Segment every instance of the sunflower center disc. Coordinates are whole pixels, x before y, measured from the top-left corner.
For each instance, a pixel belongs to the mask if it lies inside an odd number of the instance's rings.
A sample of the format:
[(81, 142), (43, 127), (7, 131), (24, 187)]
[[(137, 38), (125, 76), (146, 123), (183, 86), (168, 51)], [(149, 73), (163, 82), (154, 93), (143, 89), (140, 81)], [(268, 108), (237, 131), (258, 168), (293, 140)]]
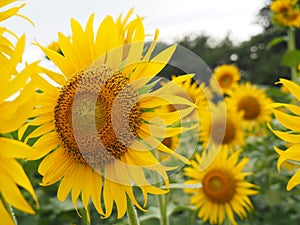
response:
[(215, 171), (209, 171), (205, 176), (203, 180), (203, 190), (205, 195), (213, 202), (220, 204), (228, 203), (233, 197), (234, 196), (236, 187), (234, 178), (229, 174), (227, 172), (218, 170), (213, 170)]
[(235, 133), (236, 129), (235, 126), (231, 120), (227, 119), (225, 124), (224, 121), (216, 120), (218, 121), (213, 122), (211, 129), (211, 136), (214, 142), (218, 144), (227, 144), (231, 142), (235, 137)]
[(249, 96), (245, 96), (239, 101), (238, 106), (238, 110), (240, 110), (244, 111), (244, 119), (248, 120), (252, 120), (258, 117), (260, 113), (260, 106), (257, 100), (253, 97)]
[(233, 79), (233, 78), (231, 74), (225, 74), (220, 78), (220, 82), (219, 83), (221, 87), (230, 87), (231, 83), (232, 85)]
[(128, 79), (123, 76), (121, 72), (116, 72), (104, 66), (100, 67), (94, 66), (82, 71), (76, 73), (61, 90), (55, 109), (55, 128), (61, 141), (61, 144), (71, 157), (80, 162), (88, 164), (95, 169), (103, 168), (107, 164), (111, 162), (115, 159), (119, 159), (127, 150), (129, 146), (137, 136), (137, 131), (141, 122), (141, 110), (137, 103), (138, 95), (128, 84)]

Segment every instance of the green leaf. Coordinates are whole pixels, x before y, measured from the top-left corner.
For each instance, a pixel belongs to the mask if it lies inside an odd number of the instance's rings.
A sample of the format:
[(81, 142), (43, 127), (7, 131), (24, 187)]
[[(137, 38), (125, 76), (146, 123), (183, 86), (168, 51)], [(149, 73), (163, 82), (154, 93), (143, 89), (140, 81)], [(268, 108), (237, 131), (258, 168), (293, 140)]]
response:
[(281, 43), (282, 42), (286, 42), (288, 41), (288, 37), (286, 36), (279, 36), (281, 37), (276, 37), (269, 42), (267, 46), (267, 49), (269, 49)]
[(167, 208), (167, 215), (169, 218), (172, 214), (185, 211), (187, 210), (194, 211), (194, 210), (193, 206), (187, 205), (176, 205), (172, 203), (169, 203), (168, 207)]
[(139, 219), (141, 222), (146, 220), (153, 219), (153, 218), (160, 219), (160, 209), (158, 207), (154, 207), (153, 206), (149, 207), (149, 209), (144, 215), (139, 218)]
[(298, 66), (298, 65), (300, 62), (300, 51), (298, 50), (288, 50), (284, 53), (283, 57), (281, 61), (281, 65), (289, 67), (294, 67)]

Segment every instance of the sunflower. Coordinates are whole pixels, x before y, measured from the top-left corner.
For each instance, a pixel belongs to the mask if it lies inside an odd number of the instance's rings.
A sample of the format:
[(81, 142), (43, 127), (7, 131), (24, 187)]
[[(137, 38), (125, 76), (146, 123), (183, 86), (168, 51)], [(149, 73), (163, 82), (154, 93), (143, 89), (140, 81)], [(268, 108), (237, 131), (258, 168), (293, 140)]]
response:
[[(35, 159), (45, 156), (39, 167), (39, 173), (43, 176), (42, 185), (51, 185), (61, 180), (57, 193), (58, 200), (64, 201), (70, 192), (75, 209), (80, 194), (85, 209), (87, 209), (90, 199), (97, 210), (105, 219), (111, 215), (114, 202), (116, 206), (118, 219), (123, 217), (127, 209), (126, 203), (128, 198), (142, 211), (146, 205), (148, 193), (157, 195), (169, 192), (154, 186), (147, 180), (146, 173), (154, 173), (160, 175), (167, 187), (169, 182), (167, 172), (176, 167), (162, 166), (154, 155), (156, 150), (168, 153), (188, 164), (188, 160), (162, 143), (163, 139), (180, 134), (194, 128), (178, 127), (171, 126), (194, 110), (194, 105), (186, 99), (168, 94), (166, 90), (173, 84), (169, 83), (158, 89), (152, 90), (153, 85), (150, 81), (165, 67), (177, 46), (171, 46), (155, 56), (151, 55), (157, 42), (158, 30), (155, 34), (153, 42), (144, 55), (144, 26), (140, 17), (129, 21), (131, 10), (123, 20), (121, 15), (116, 21), (109, 15), (102, 22), (94, 36), (93, 23), (94, 15), (90, 16), (85, 29), (74, 19), (71, 20), (72, 35), (70, 39), (60, 32), (58, 42), (63, 55), (38, 44), (45, 54), (60, 69), (59, 73), (44, 68), (44, 72), (57, 83), (58, 88), (40, 76), (33, 77), (42, 91), (38, 97), (38, 102), (32, 115), (34, 119), (19, 130), (20, 137), (29, 125), (40, 126), (26, 138), (41, 137), (35, 142), (34, 147), (39, 153), (30, 159)], [(181, 104), (188, 107), (173, 113), (155, 113), (154, 108), (170, 104)], [(138, 186), (143, 194), (144, 198), (144, 206), (140, 205), (133, 194), (133, 185)]]
[[(286, 150), (282, 150), (274, 146), (275, 151), (279, 154), (279, 157), (277, 165), (279, 173), (281, 167), (284, 162), (289, 162), (299, 164), (300, 159), (299, 156), (299, 149), (300, 145), (299, 143), (300, 131), (299, 127), (300, 121), (300, 107), (296, 105), (291, 104), (277, 103), (272, 104), (273, 109), (272, 109), (275, 117), (282, 125), (288, 129), (288, 131), (283, 131), (273, 130), (269, 124), (269, 127), (276, 136), (290, 144)], [(281, 79), (278, 83), (283, 85), (289, 92), (293, 94), (298, 101), (300, 101), (300, 94), (299, 96), (300, 87), (293, 82), (285, 79)], [(289, 181), (287, 186), (287, 190), (290, 190), (300, 183), (300, 170), (298, 170)], [(290, 114), (279, 109), (281, 107), (288, 110), (293, 114)]]
[[(4, 27), (0, 27), (0, 76), (1, 76), (0, 91), (0, 149), (1, 147), (0, 156), (1, 163), (0, 168), (0, 210), (1, 224), (12, 225), (16, 223), (11, 213), (7, 211), (11, 206), (27, 213), (34, 214), (34, 211), (24, 198), (19, 188), (25, 189), (34, 199), (37, 204), (37, 199), (32, 186), (25, 172), (22, 167), (15, 158), (24, 160), (30, 157), (34, 154), (34, 150), (27, 145), (16, 140), (12, 139), (11, 133), (15, 131), (25, 123), (30, 113), (34, 106), (34, 97), (35, 85), (31, 82), (28, 83), (28, 78), (32, 72), (33, 74), (38, 64), (27, 64), (20, 72), (17, 68), (22, 61), (22, 57), (25, 45), (25, 35), (19, 37), (11, 31)], [(5, 11), (0, 11), (0, 22), (18, 14), (19, 9), (25, 5), (11, 7), (7, 6), (11, 3), (16, 1), (1, 1), (0, 8), (4, 7), (9, 7)]]
[(234, 111), (228, 110), (228, 106), (225, 110), (226, 104), (220, 103), (217, 105), (211, 105), (212, 107), (204, 113), (203, 112), (199, 140), (202, 142), (205, 149), (207, 148), (214, 147), (216, 150), (219, 146), (222, 149), (229, 149), (234, 151), (236, 147), (241, 146), (244, 142), (244, 130), (242, 127), (242, 114), (238, 112)]
[(235, 89), (228, 92), (229, 98), (226, 98), (226, 104), (230, 109), (243, 112), (243, 120), (248, 127), (252, 128), (271, 120), (271, 110), (268, 106), (272, 101), (266, 94), (264, 90), (259, 88), (255, 85), (250, 84), (250, 82), (246, 82), (248, 83), (238, 85)]
[(240, 75), (239, 70), (236, 66), (232, 65), (222, 65), (217, 67), (216, 67), (213, 72), (213, 74), (218, 82), (223, 92), (223, 93), (227, 93), (228, 90), (235, 86), (240, 79)]
[(199, 154), (196, 154), (195, 159), (192, 163), (192, 167), (186, 168), (184, 170), (186, 176), (190, 178), (185, 184), (195, 184), (202, 183), (202, 187), (195, 189), (185, 189), (185, 192), (193, 195), (190, 200), (190, 203), (199, 209), (198, 216), (204, 222), (209, 221), (210, 224), (223, 224), (226, 217), (230, 220), (231, 224), (236, 225), (237, 223), (235, 219), (234, 214), (238, 215), (241, 220), (247, 217), (247, 212), (254, 208), (248, 196), (258, 194), (257, 186), (246, 181), (245, 177), (251, 173), (242, 171), (249, 159), (245, 158), (238, 162), (240, 151), (237, 151), (229, 156), (228, 151), (223, 151), (218, 153), (217, 157), (216, 157), (206, 170), (200, 170), (201, 161), (209, 155), (204, 154), (201, 158)]
[(273, 14), (273, 18), (275, 22), (281, 25), (290, 27), (292, 26), (300, 28), (300, 11), (298, 7), (296, 7), (297, 5), (297, 1), (293, 0), (276, 0), (275, 2), (274, 0), (270, 6), (270, 9)]

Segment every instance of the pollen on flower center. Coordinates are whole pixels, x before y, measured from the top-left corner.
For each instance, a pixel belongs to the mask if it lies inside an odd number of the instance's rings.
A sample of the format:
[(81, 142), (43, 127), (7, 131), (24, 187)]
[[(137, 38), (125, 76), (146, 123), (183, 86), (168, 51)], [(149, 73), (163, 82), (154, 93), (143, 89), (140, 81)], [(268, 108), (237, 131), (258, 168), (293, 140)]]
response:
[(138, 94), (128, 84), (128, 79), (124, 77), (120, 71), (114, 71), (104, 66), (100, 67), (94, 66), (79, 72), (72, 77), (67, 84), (62, 87), (55, 109), (55, 128), (61, 141), (61, 144), (71, 157), (82, 163), (86, 163), (95, 168), (102, 168), (115, 159), (119, 159), (127, 150), (129, 146), (137, 135), (137, 131), (141, 122), (141, 110), (137, 102)]
[(220, 204), (226, 203), (230, 201), (233, 197), (235, 193), (236, 187), (236, 183), (233, 177), (229, 174), (225, 173), (225, 171), (219, 170), (215, 169), (217, 170), (208, 171), (203, 180), (203, 191), (206, 196), (213, 202)]
[(248, 120), (252, 120), (258, 117), (260, 113), (260, 106), (257, 100), (253, 97), (249, 96), (245, 96), (239, 101), (238, 106), (238, 110), (240, 110), (244, 111), (244, 119)]

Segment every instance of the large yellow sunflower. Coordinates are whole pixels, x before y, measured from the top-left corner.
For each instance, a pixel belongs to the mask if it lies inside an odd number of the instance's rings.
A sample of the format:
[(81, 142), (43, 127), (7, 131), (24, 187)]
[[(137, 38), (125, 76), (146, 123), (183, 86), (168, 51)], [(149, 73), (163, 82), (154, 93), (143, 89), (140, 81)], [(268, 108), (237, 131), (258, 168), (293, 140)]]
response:
[[(168, 191), (152, 186), (145, 175), (145, 171), (159, 174), (168, 187), (168, 179), (167, 172), (175, 167), (162, 166), (154, 155), (156, 150), (168, 153), (186, 163), (189, 161), (162, 143), (162, 139), (179, 134), (193, 128), (177, 127), (170, 126), (193, 111), (194, 105), (189, 101), (183, 98), (171, 95), (165, 92), (173, 84), (169, 83), (153, 92), (149, 83), (154, 77), (168, 62), (177, 46), (172, 46), (153, 57), (152, 53), (157, 41), (158, 31), (155, 32), (154, 41), (143, 56), (145, 35), (141, 17), (128, 21), (131, 11), (124, 20), (120, 17), (115, 21), (110, 15), (105, 18), (94, 35), (93, 23), (94, 15), (90, 16), (85, 29), (75, 20), (71, 20), (72, 35), (70, 40), (60, 32), (58, 42), (63, 55), (44, 47), (40, 46), (49, 59), (53, 61), (60, 70), (61, 74), (44, 68), (44, 73), (57, 83), (57, 88), (39, 76), (33, 77), (43, 92), (38, 97), (38, 102), (32, 115), (35, 119), (18, 131), (21, 137), (27, 126), (32, 125), (39, 126), (28, 138), (41, 136), (33, 146), (39, 153), (31, 159), (46, 156), (39, 166), (39, 172), (43, 176), (42, 185), (51, 185), (61, 180), (57, 194), (59, 200), (64, 201), (70, 192), (74, 207), (80, 194), (83, 204), (86, 210), (90, 199), (100, 215), (106, 218), (110, 216), (115, 202), (119, 218), (123, 217), (127, 209), (126, 203), (128, 197), (141, 211), (147, 205), (147, 193), (156, 194), (163, 194)], [(189, 106), (177, 112), (156, 114), (153, 109), (160, 105), (179, 104)], [(139, 186), (144, 197), (144, 207), (137, 202), (133, 192), (133, 185)]]
[(297, 1), (293, 0), (276, 0), (275, 2), (274, 0), (270, 6), (270, 9), (273, 14), (274, 21), (281, 25), (290, 27), (292, 26), (300, 28), (300, 11), (298, 7), (296, 7)]
[(186, 189), (184, 191), (193, 195), (190, 200), (190, 203), (199, 209), (198, 216), (204, 222), (209, 221), (210, 224), (223, 224), (226, 217), (230, 220), (231, 224), (236, 225), (237, 223), (234, 214), (238, 215), (241, 220), (247, 217), (247, 211), (250, 211), (253, 207), (249, 196), (257, 194), (257, 186), (246, 181), (245, 177), (251, 173), (242, 171), (249, 159), (245, 158), (238, 162), (240, 151), (237, 151), (229, 156), (227, 151), (221, 151), (216, 157), (206, 170), (200, 170), (200, 164), (203, 159), (209, 155), (204, 154), (201, 158), (197, 153), (194, 161), (192, 161), (192, 167), (186, 168), (184, 170), (186, 176), (190, 178), (185, 184), (197, 184), (202, 183), (202, 187), (195, 189)]
[[(275, 151), (279, 154), (279, 158), (277, 164), (279, 172), (281, 167), (284, 162), (295, 162), (297, 165), (300, 160), (299, 154), (300, 140), (300, 108), (299, 106), (291, 104), (273, 103), (272, 106), (274, 115), (281, 124), (289, 130), (287, 131), (283, 131), (273, 130), (270, 125), (269, 127), (273, 132), (273, 133), (281, 139), (291, 144), (286, 150), (281, 150), (274, 146)], [(285, 79), (280, 79), (279, 83), (289, 90), (295, 97), (300, 102), (300, 87), (293, 82)], [(300, 170), (298, 170), (289, 181), (287, 186), (287, 190), (290, 190), (298, 184), (300, 183)], [(290, 111), (292, 113), (285, 112), (279, 109), (277, 109), (282, 107)]]
[[(25, 123), (31, 111), (34, 107), (34, 97), (35, 85), (31, 82), (28, 83), (29, 76), (36, 71), (37, 65), (35, 64), (26, 65), (22, 70), (18, 69), (22, 61), (22, 57), (25, 45), (25, 36), (17, 37), (18, 36), (5, 27), (0, 27), (0, 76), (1, 80), (0, 87), (0, 159), (0, 210), (1, 224), (10, 225), (16, 224), (11, 212), (8, 212), (10, 205), (15, 208), (34, 215), (34, 210), (27, 202), (20, 191), (20, 187), (28, 191), (37, 203), (37, 199), (32, 186), (25, 172), (16, 159), (25, 159), (33, 155), (34, 150), (27, 145), (11, 138), (10, 133), (16, 130)], [(16, 1), (11, 0), (9, 1), (1, 1), (0, 8), (5, 7), (8, 9), (0, 12), (0, 22), (1, 22), (15, 15), (23, 5), (9, 8), (9, 4)]]
[(243, 112), (243, 120), (247, 125), (249, 127), (254, 127), (269, 121), (271, 120), (271, 110), (268, 106), (273, 101), (268, 97), (263, 89), (260, 89), (255, 85), (250, 84), (250, 82), (246, 82), (248, 83), (238, 85), (237, 87), (232, 90), (228, 92), (229, 98), (226, 98), (226, 104), (230, 109)]
[(199, 139), (203, 144), (204, 148), (211, 148), (209, 147), (224, 149), (229, 149), (233, 151), (238, 147), (240, 147), (244, 142), (244, 130), (242, 127), (242, 114), (238, 112), (229, 110), (225, 110), (225, 103), (220, 103), (216, 105), (211, 104), (210, 110), (205, 111), (202, 115), (201, 124), (200, 135)]
[(235, 86), (240, 79), (240, 75), (239, 70), (236, 66), (232, 65), (220, 65), (214, 69), (213, 74), (218, 82), (223, 92), (223, 93), (227, 93), (228, 90)]

